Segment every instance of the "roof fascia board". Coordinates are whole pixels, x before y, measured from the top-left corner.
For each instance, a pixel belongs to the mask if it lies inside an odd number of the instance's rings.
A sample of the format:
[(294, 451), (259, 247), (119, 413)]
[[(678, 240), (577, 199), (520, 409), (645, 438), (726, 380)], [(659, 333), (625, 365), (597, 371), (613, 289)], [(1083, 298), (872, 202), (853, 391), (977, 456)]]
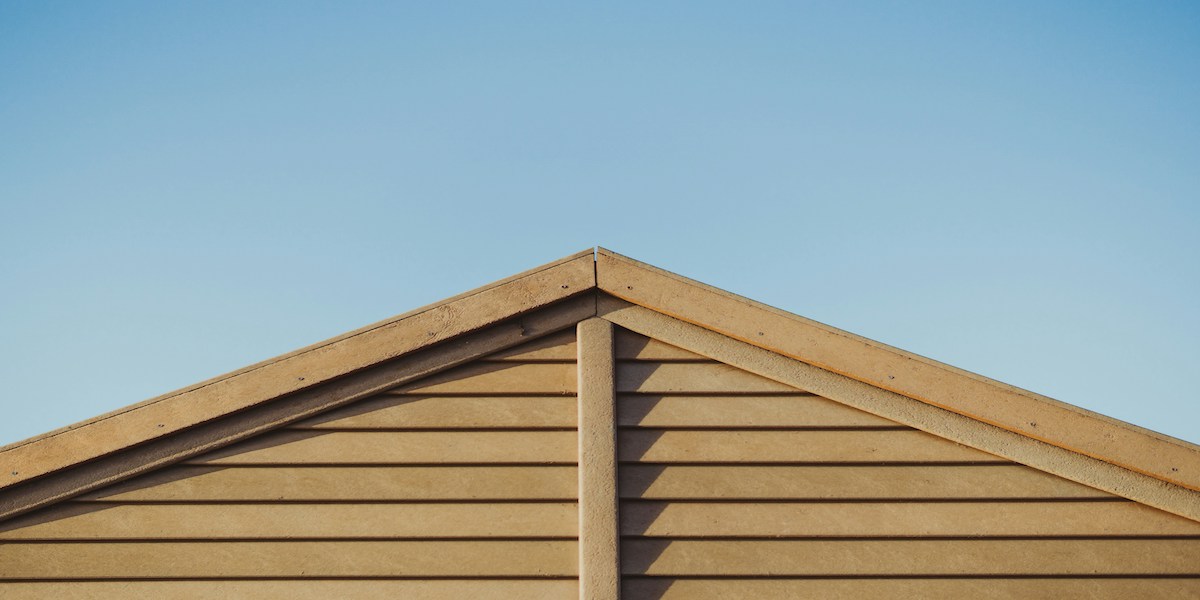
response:
[(11, 486), (101, 456), (179, 432), (190, 427), (293, 393), (450, 339), (585, 292), (595, 288), (594, 250), (589, 249), (451, 298), (266, 361), (77, 424), (0, 448), (0, 488)]
[(706, 328), (681, 321), (649, 309), (601, 294), (598, 303), (598, 316), (630, 330), (768, 378), (1016, 462), (1200, 522), (1200, 492), (1027, 437), (806, 363), (723, 335)]
[(627, 301), (722, 334), (729, 337), (886, 390), (891, 391), (1027, 437), (1196, 490), (1200, 490), (1200, 447), (1189, 443), (1015, 387), (804, 318), (683, 277), (599, 248), (596, 257), (597, 286), (600, 290)]
[(572, 298), (538, 310), (458, 337), (441, 344), (376, 365), (368, 369), (215, 419), (169, 436), (165, 436), (29, 481), (0, 490), (0, 520), (7, 518), (184, 460), (356, 401), (380, 392), (568, 328), (595, 315), (594, 293)]

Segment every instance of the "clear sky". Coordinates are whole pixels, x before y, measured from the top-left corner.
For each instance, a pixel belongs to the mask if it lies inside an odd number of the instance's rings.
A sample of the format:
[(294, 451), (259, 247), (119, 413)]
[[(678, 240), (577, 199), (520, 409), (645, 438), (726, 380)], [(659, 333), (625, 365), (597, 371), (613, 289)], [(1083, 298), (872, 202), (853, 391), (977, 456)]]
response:
[(880, 341), (1193, 442), (1200, 440), (1200, 5), (1194, 2), (581, 3), (453, 2), (6, 2), (0, 5), (0, 445), (41, 433), (294, 349), (596, 245)]

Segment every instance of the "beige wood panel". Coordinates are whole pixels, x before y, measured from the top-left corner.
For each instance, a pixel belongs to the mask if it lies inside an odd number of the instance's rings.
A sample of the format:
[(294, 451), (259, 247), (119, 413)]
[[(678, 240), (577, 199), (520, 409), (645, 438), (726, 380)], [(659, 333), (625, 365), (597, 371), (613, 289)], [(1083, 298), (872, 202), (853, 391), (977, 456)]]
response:
[(1128, 574), (1139, 575), (1200, 574), (1200, 539), (1180, 539), (975, 540), (841, 540), (833, 541), (781, 540), (652, 540), (629, 539), (621, 545), (623, 573), (658, 575), (965, 575)]
[(637, 331), (721, 360), (758, 374), (937, 435), (1099, 489), (1195, 520), (1200, 521), (1200, 493), (1176, 485), (1163, 483), (1151, 476), (1051, 445), (882, 389), (764, 350), (697, 326), (602, 295), (598, 300), (598, 309), (605, 318)]
[(495, 361), (512, 361), (516, 362), (531, 361), (562, 361), (571, 362), (575, 361), (577, 353), (575, 333), (572, 329), (543, 337), (537, 340), (509, 349), (488, 355), (480, 360)]
[(668, 363), (646, 362), (621, 362), (617, 370), (617, 391), (624, 393), (635, 392), (653, 394), (688, 393), (743, 393), (750, 394), (766, 392), (795, 392), (797, 389), (722, 363)]
[(597, 287), (613, 296), (805, 363), (1039, 440), (1195, 490), (1200, 490), (1200, 446), (1179, 440), (873, 341), (655, 268), (600, 248), (596, 255)]
[(821, 397), (809, 395), (776, 396), (662, 396), (623, 395), (618, 398), (618, 422), (624, 426), (661, 427), (717, 427), (740, 428), (773, 427), (900, 427), (898, 423)]
[(974, 466), (897, 466), (887, 467), (865, 466), (684, 466), (627, 464), (621, 467), (619, 474), (619, 490), (622, 497), (654, 499), (883, 499), (1068, 498), (1114, 498), (1113, 495), (1020, 465)]
[(643, 360), (647, 361), (676, 360), (709, 361), (708, 358), (672, 345), (626, 330), (621, 329), (616, 332), (615, 341), (615, 357), (622, 360)]
[(577, 470), (575, 466), (387, 467), (255, 467), (233, 468), (181, 466), (167, 469), (83, 495), (80, 499), (94, 499), (118, 501), (313, 501), (334, 500), (338, 501), (535, 499), (544, 500), (575, 499), (577, 494)]
[(532, 363), (474, 362), (397, 388), (397, 392), (425, 394), (533, 394), (574, 395), (576, 388), (576, 365), (569, 363)]
[(624, 461), (665, 462), (861, 462), (877, 463), (898, 462), (946, 462), (967, 461), (983, 463), (1010, 462), (1001, 458), (916, 430), (882, 431), (760, 431), (751, 430), (706, 431), (630, 429), (620, 431), (618, 438), (620, 459)]
[(0, 524), (0, 540), (134, 539), (337, 538), (576, 537), (578, 529), (578, 509), (574, 502), (550, 503), (292, 504), (122, 504), (66, 503)]
[(380, 395), (293, 425), (291, 429), (328, 429), (425, 428), (437, 429), (458, 428), (572, 427), (576, 425), (577, 401), (570, 396), (496, 397), (425, 397), (409, 395)]
[(1200, 535), (1200, 523), (1132, 502), (946, 502), (924, 503), (907, 502), (835, 503), (701, 503), (625, 502), (621, 508), (622, 534), (670, 537), (836, 537), (1009, 536), (1133, 536)]
[(595, 286), (594, 259), (588, 250), (472, 291), (239, 370), (99, 417), (0, 449), (0, 486), (8, 486), (186, 429), (221, 416), (234, 413), (440, 343), (583, 292)]
[(1010, 600), (1017, 598), (1040, 598), (1062, 600), (1170, 600), (1200, 597), (1200, 578), (1176, 579), (1090, 579), (1082, 578), (1060, 579), (998, 579), (986, 578), (964, 579), (760, 579), (749, 580), (713, 579), (625, 578), (623, 588), (623, 600), (826, 600), (834, 598), (849, 598), (906, 600)]
[(578, 598), (578, 581), (569, 579), (517, 580), (466, 580), (439, 579), (435, 580), (293, 580), (249, 581), (96, 581), (80, 582), (0, 583), (0, 596), (8, 600), (128, 600), (134, 598), (165, 600), (210, 600), (217, 598), (236, 600), (328, 600), (342, 598), (361, 600), (459, 600), (469, 598), (504, 600), (573, 600)]
[(7, 544), (0, 566), (0, 579), (29, 578), (123, 578), (274, 577), (297, 578), (343, 577), (502, 576), (575, 576), (577, 568), (576, 541), (387, 541), (251, 542), (55, 543)]
[(607, 321), (593, 318), (580, 322), (577, 329), (579, 344), (579, 457), (579, 518), (579, 575), (581, 600), (617, 600), (620, 592), (619, 536), (617, 480), (614, 356), (613, 325)]
[(333, 464), (341, 463), (364, 464), (444, 463), (575, 463), (577, 454), (577, 434), (573, 431), (523, 431), (349, 432), (281, 431), (263, 435), (233, 446), (190, 460), (188, 464)]

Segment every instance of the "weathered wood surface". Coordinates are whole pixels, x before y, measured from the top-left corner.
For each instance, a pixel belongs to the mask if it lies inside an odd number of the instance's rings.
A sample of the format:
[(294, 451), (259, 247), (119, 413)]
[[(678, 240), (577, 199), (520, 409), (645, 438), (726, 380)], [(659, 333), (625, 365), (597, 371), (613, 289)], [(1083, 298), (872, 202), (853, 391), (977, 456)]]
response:
[(819, 368), (653, 311), (602, 295), (598, 301), (598, 311), (606, 319), (644, 334), (653, 336), (764, 376), (971, 447), (978, 449), (1185, 517), (1200, 521), (1200, 493), (1143, 472), (1132, 470), (1027, 436)]
[(558, 333), (543, 337), (533, 342), (484, 356), (481, 360), (490, 361), (534, 362), (542, 361), (561, 362), (575, 362), (577, 353), (575, 329), (571, 328)]
[(753, 430), (707, 431), (628, 429), (619, 432), (620, 460), (625, 461), (656, 462), (762, 463), (767, 462), (831, 463), (888, 463), (947, 462), (1006, 463), (1010, 461), (918, 431), (757, 431)]
[(576, 537), (578, 530), (578, 510), (574, 502), (536, 503), (506, 502), (499, 503), (303, 504), (123, 504), (66, 503), (0, 524), (0, 541), (27, 540), (205, 539), (256, 538), (471, 538)]
[(766, 427), (835, 428), (903, 427), (896, 422), (816, 396), (802, 394), (782, 396), (699, 396), (631, 395), (625, 394), (618, 397), (618, 416), (620, 425), (657, 428), (694, 427), (756, 428)]
[(1133, 578), (1127, 579), (1085, 578), (1055, 579), (1041, 578), (1001, 579), (991, 578), (956, 579), (681, 579), (650, 577), (624, 579), (622, 598), (626, 600), (825, 600), (835, 598), (884, 598), (896, 600), (1009, 600), (1017, 598), (1052, 598), (1056, 600), (1171, 600), (1200, 597), (1200, 578), (1170, 579)]
[(737, 393), (750, 394), (766, 392), (797, 392), (796, 388), (782, 384), (728, 365), (714, 362), (704, 363), (679, 363), (630, 362), (621, 364), (618, 370), (617, 386), (618, 392), (626, 393), (633, 392), (652, 394), (685, 393)]
[(426, 467), (220, 467), (182, 466), (167, 469), (81, 496), (82, 499), (137, 502), (222, 501), (329, 501), (450, 500), (500, 500), (505, 499), (572, 500), (576, 498), (578, 478), (576, 466), (448, 466)]
[(579, 370), (579, 507), (579, 571), (581, 600), (617, 600), (620, 582), (617, 479), (616, 424), (615, 411), (613, 325), (601, 319), (589, 319), (578, 324)]
[(628, 464), (621, 467), (619, 475), (621, 497), (653, 499), (809, 499), (814, 500), (867, 499), (1112, 498), (1113, 495), (1033, 469), (1018, 465), (974, 466), (766, 466), (733, 466), (647, 465)]
[(192, 542), (48, 543), (6, 544), (0, 567), (0, 579), (25, 578), (210, 578), (260, 577), (305, 578), (339, 577), (576, 576), (577, 567), (577, 542), (555, 540), (477, 541), (328, 541)]
[(711, 359), (687, 350), (621, 328), (615, 334), (615, 357), (622, 360), (664, 361), (707, 361)]
[(816, 322), (646, 265), (601, 248), (596, 255), (597, 286), (610, 295), (753, 345), (883, 389), (925, 402), (1029, 437), (1196, 490), (1200, 490), (1200, 446), (1157, 433), (1076, 407)]
[(1063, 536), (1135, 536), (1200, 535), (1200, 523), (1132, 502), (954, 502), (752, 503), (626, 502), (621, 509), (622, 534), (630, 536), (687, 537), (849, 537), (1014, 536), (1042, 537)]
[(568, 396), (558, 397), (535, 396), (529, 397), (489, 396), (448, 397), (436, 396), (383, 395), (292, 425), (290, 429), (384, 429), (525, 428), (576, 427), (576, 399)]
[(214, 598), (237, 600), (328, 600), (338, 598), (352, 598), (360, 600), (458, 600), (470, 598), (505, 600), (578, 600), (578, 581), (571, 579), (515, 579), (471, 580), (435, 579), (431, 580), (275, 580), (258, 581), (236, 580), (184, 581), (95, 581), (24, 583), (0, 583), (0, 596), (8, 600), (128, 600), (132, 598), (150, 598), (162, 600), (210, 600)]
[(60, 430), (0, 449), (0, 487), (13, 485), (75, 464), (171, 434), (193, 426), (313, 386), (396, 357), (402, 356), (594, 288), (594, 262), (591, 252), (582, 252), (490, 285), (317, 344)]
[(575, 395), (576, 366), (571, 363), (532, 363), (474, 362), (397, 388), (395, 392), (423, 394), (520, 394)]
[(834, 541), (784, 540), (667, 540), (629, 539), (622, 546), (622, 570), (626, 574), (747, 576), (822, 575), (1093, 575), (1097, 573), (1139, 575), (1200, 575), (1200, 539), (996, 540), (838, 540)]
[(190, 460), (187, 464), (319, 464), (502, 463), (556, 464), (575, 463), (577, 456), (577, 436), (575, 431), (481, 431), (387, 432), (365, 431), (358, 432), (282, 431), (260, 436), (234, 446)]

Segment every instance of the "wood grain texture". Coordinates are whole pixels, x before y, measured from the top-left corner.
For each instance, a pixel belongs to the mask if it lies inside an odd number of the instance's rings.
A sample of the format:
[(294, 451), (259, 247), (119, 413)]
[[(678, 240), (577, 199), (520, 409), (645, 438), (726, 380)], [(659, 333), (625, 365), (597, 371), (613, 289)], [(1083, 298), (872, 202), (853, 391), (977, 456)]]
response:
[(666, 361), (697, 361), (706, 362), (711, 360), (703, 356), (627, 330), (618, 330), (615, 334), (615, 357), (621, 360)]
[(1036, 537), (1071, 536), (1133, 536), (1200, 535), (1200, 523), (1132, 502), (991, 502), (755, 503), (626, 502), (621, 508), (622, 534), (630, 536), (685, 537), (848, 537), (1013, 536)]
[(620, 460), (625, 461), (654, 462), (759, 463), (770, 462), (823, 463), (888, 463), (947, 462), (1006, 463), (1010, 461), (915, 430), (887, 431), (763, 431), (747, 430), (713, 431), (661, 430), (638, 429), (619, 432)]
[(646, 265), (601, 248), (597, 250), (596, 265), (597, 287), (610, 295), (747, 343), (862, 382), (940, 407), (1041, 441), (1196, 490), (1200, 490), (1200, 446), (1153, 432), (858, 336)]
[(177, 433), (136, 446), (36, 480), (7, 488), (0, 495), (0, 518), (11, 516), (142, 474), (321, 413), (371, 396), (400, 384), (423, 377), (502, 349), (521, 344), (572, 326), (595, 312), (594, 298), (577, 297), (503, 323), (470, 333), (435, 346), (293, 394), (274, 402), (267, 402)]
[(7, 487), (85, 461), (171, 434), (227, 414), (233, 413), (459, 336), (594, 288), (594, 262), (591, 251), (577, 254), (490, 285), (314, 345), (99, 417), (0, 449), (0, 487)]
[(620, 425), (657, 428), (701, 427), (749, 428), (772, 427), (816, 428), (901, 427), (898, 423), (821, 397), (809, 395), (769, 396), (740, 395), (736, 396), (697, 396), (629, 395), (618, 396), (618, 416)]
[(575, 463), (577, 456), (577, 437), (575, 431), (481, 431), (387, 432), (365, 431), (357, 432), (281, 431), (260, 436), (247, 441), (189, 461), (188, 464), (220, 465), (225, 464), (319, 464), (502, 463), (555, 464)]
[(382, 395), (293, 425), (289, 429), (378, 429), (397, 428), (404, 429), (503, 428), (576, 427), (576, 400), (571, 397), (506, 397), (462, 397)]
[(82, 499), (135, 502), (224, 501), (379, 501), (402, 500), (498, 500), (507, 499), (572, 500), (577, 497), (577, 469), (573, 466), (535, 466), (525, 467), (491, 466), (383, 467), (246, 467), (234, 468), (181, 466), (167, 469), (81, 496)]
[(605, 318), (644, 334), (662, 338), (680, 346), (729, 363), (763, 376), (808, 390), (820, 395), (942, 437), (1185, 517), (1200, 521), (1200, 492), (1050, 444), (798, 361), (626, 302), (602, 295), (598, 300), (598, 309)]
[(1087, 498), (1113, 498), (1113, 495), (1020, 465), (968, 466), (734, 466), (636, 465), (630, 464), (621, 466), (619, 476), (621, 497), (655, 499), (808, 499), (812, 500), (865, 499)]
[(0, 524), (0, 540), (102, 540), (135, 539), (145, 540), (289, 538), (475, 538), (576, 537), (578, 530), (578, 510), (574, 502), (540, 503), (504, 503), (332, 504), (118, 504), (66, 503)]
[(797, 392), (797, 389), (721, 363), (677, 363), (632, 362), (621, 364), (618, 371), (617, 390), (623, 393), (634, 392), (652, 394), (685, 393), (735, 393), (750, 394), (766, 392)]
[(767, 540), (653, 540), (629, 539), (622, 546), (622, 569), (625, 574), (751, 576), (818, 575), (822, 576), (885, 575), (1093, 575), (1097, 573), (1140, 575), (1200, 575), (1200, 539), (1000, 540), (905, 540), (883, 541), (842, 540), (832, 541)]
[(576, 365), (566, 363), (532, 363), (476, 362), (397, 388), (398, 393), (433, 394), (520, 394), (575, 395)]
[(150, 598), (162, 600), (210, 600), (217, 597), (235, 600), (328, 600), (336, 598), (353, 598), (359, 600), (458, 600), (466, 598), (481, 598), (500, 600), (573, 600), (578, 598), (578, 582), (570, 579), (518, 580), (468, 580), (438, 579), (434, 580), (368, 580), (168, 581), (88, 581), (80, 582), (0, 583), (0, 596), (8, 600), (127, 600), (133, 598)]
[(1010, 600), (1016, 598), (1052, 598), (1058, 600), (1171, 600), (1200, 597), (1200, 578), (1176, 579), (1153, 579), (1145, 578), (1123, 579), (1082, 578), (1060, 579), (1033, 578), (1013, 579), (980, 578), (968, 579), (705, 579), (628, 578), (624, 582), (622, 599), (631, 600), (823, 600), (834, 598), (884, 598), (898, 600)]
[(574, 576), (577, 570), (577, 542), (571, 541), (324, 541), (312, 542), (124, 542), (7, 544), (0, 567), (0, 579), (23, 578), (205, 578), (268, 577), (299, 578), (343, 577)]
[(578, 324), (579, 369), (579, 502), (580, 600), (616, 600), (619, 594), (619, 552), (616, 440), (613, 329), (612, 323), (599, 319), (589, 319)]
[(566, 362), (575, 362), (577, 354), (576, 339), (574, 329), (568, 329), (561, 332), (547, 336), (526, 344), (487, 355), (480, 360), (489, 361), (534, 362), (543, 361)]

